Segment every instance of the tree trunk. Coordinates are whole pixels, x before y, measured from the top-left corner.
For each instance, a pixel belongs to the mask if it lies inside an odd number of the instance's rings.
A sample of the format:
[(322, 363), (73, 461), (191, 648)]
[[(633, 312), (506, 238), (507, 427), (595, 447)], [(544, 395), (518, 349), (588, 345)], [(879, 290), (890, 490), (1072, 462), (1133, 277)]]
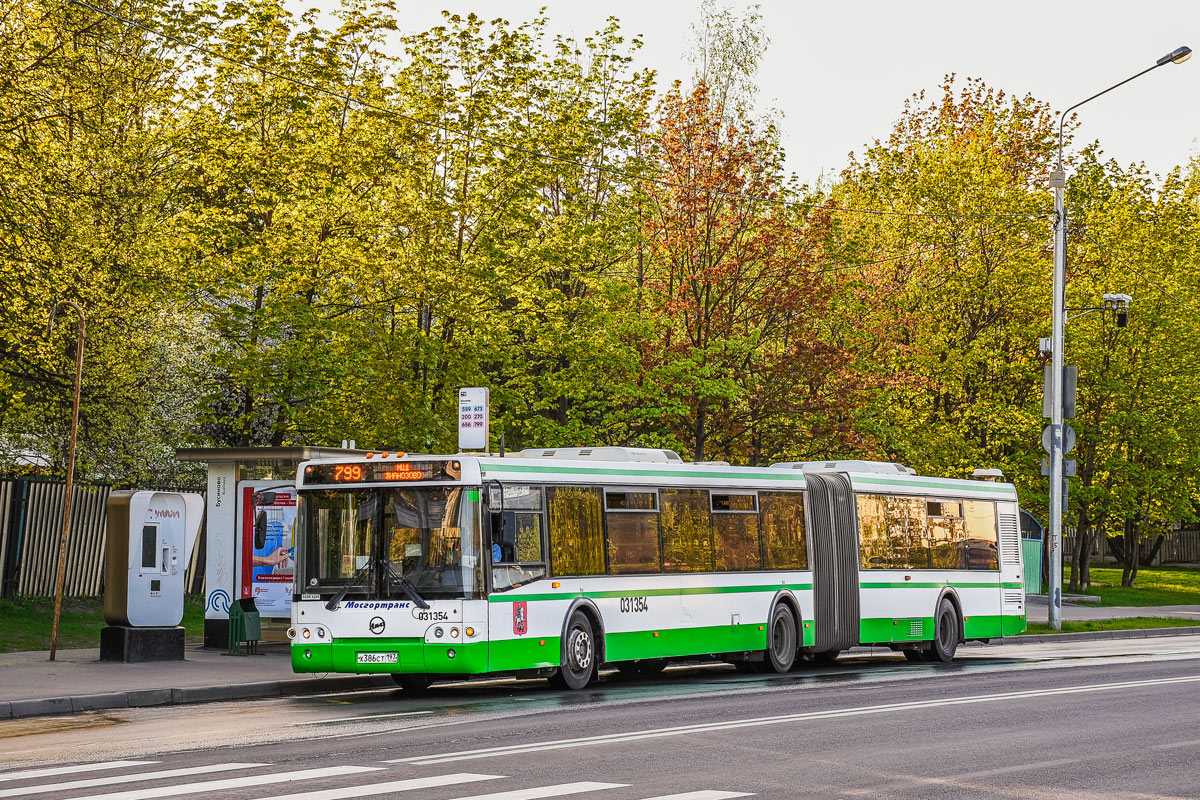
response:
[(1097, 534), (1090, 528), (1080, 534), (1082, 539), (1081, 548), (1082, 557), (1080, 567), (1080, 582), (1079, 591), (1086, 592), (1090, 587), (1090, 559), (1091, 543)]
[(1068, 590), (1073, 593), (1077, 593), (1079, 590), (1081, 547), (1085, 536), (1083, 529), (1077, 529), (1074, 538), (1070, 562), (1070, 574), (1068, 586)]
[(1123, 548), (1123, 562), (1122, 587), (1132, 587), (1136, 578), (1138, 564), (1137, 525), (1134, 519), (1126, 519), (1124, 523)]
[(1152, 567), (1155, 559), (1158, 555), (1165, 540), (1165, 534), (1159, 534), (1156, 539), (1149, 553), (1144, 558), (1140, 558), (1140, 562), (1141, 566)]

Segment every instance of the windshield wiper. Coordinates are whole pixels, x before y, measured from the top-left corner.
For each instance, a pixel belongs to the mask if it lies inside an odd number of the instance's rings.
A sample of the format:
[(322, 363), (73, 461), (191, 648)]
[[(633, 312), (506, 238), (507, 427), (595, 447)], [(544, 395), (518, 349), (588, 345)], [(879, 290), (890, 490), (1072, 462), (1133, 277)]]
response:
[(351, 589), (360, 587), (364, 580), (369, 574), (373, 561), (368, 559), (326, 604), (326, 609), (332, 611), (336, 609), (342, 600)]
[(380, 559), (381, 565), (386, 569), (389, 581), (398, 584), (405, 594), (420, 608), (426, 611), (430, 606), (419, 594), (410, 582), (401, 575), (396, 572), (392, 566), (390, 561), (385, 559)]

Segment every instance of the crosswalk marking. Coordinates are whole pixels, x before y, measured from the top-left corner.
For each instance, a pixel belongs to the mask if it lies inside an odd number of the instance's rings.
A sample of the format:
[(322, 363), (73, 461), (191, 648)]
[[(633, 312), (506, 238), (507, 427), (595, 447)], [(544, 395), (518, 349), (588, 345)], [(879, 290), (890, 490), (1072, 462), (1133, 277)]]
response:
[(608, 789), (621, 788), (629, 784), (621, 784), (594, 782), (576, 782), (551, 786), (537, 787), (462, 797), (452, 798), (452, 800), (534, 800)]
[(152, 798), (158, 798), (246, 788), (246, 787), (338, 776), (382, 770), (378, 767), (346, 766), (338, 766), (263, 775), (248, 775), (230, 779), (209, 781), (165, 787), (156, 787), (145, 789), (85, 796), (91, 798), (103, 797), (107, 800), (148, 800)]
[(753, 796), (753, 793), (709, 790), (691, 792), (674, 794), (663, 796), (658, 796), (651, 798), (647, 798), (644, 800), (727, 800), (731, 798), (746, 797)]
[(124, 760), (122, 761), (100, 762), (69, 766), (34, 769), (16, 772), (0, 773), (0, 782), (96, 771), (126, 767), (150, 765), (161, 762), (153, 761), (144, 761)]
[(230, 763), (129, 774), (63, 782), (32, 787), (25, 787), (0, 790), (0, 798), (32, 794), (102, 786), (170, 778), (238, 769), (266, 766), (258, 763)]
[(453, 785), (477, 781), (500, 779), (506, 776), (465, 773), (452, 774), (338, 788), (326, 790), (278, 795), (259, 800), (338, 800), (342, 798), (353, 798), (394, 792)]

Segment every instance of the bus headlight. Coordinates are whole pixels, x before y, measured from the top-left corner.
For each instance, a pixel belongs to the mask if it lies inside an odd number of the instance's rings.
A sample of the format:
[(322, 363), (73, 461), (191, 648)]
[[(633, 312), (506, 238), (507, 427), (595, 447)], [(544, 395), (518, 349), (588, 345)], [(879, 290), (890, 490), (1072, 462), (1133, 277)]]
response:
[(442, 638), (444, 634), (443, 628), (440, 626), (434, 628), (434, 634), (436, 638)]
[(457, 627), (453, 627), (450, 632), (451, 638), (458, 638), (460, 632)]
[(472, 637), (475, 635), (475, 631), (473, 627), (467, 627), (465, 630), (465, 635), (468, 637)]
[(322, 627), (318, 627), (316, 633), (317, 637), (323, 639), (325, 636), (325, 629)]
[(297, 630), (293, 627), (289, 627), (287, 631), (287, 635), (289, 639), (295, 639), (297, 635)]
[(307, 628), (302, 629), (302, 637), (306, 639), (311, 638), (311, 631)]

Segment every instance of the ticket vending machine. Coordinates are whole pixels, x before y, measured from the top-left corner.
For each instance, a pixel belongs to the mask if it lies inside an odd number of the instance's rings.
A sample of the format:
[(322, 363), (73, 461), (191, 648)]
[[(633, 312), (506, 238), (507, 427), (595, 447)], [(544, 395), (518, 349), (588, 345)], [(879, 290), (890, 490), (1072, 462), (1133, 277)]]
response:
[(115, 491), (108, 498), (104, 613), (108, 626), (101, 630), (101, 660), (140, 661), (184, 659), (184, 629), (178, 626), (182, 619), (186, 570), (204, 513), (204, 498), (199, 494), (147, 491)]

